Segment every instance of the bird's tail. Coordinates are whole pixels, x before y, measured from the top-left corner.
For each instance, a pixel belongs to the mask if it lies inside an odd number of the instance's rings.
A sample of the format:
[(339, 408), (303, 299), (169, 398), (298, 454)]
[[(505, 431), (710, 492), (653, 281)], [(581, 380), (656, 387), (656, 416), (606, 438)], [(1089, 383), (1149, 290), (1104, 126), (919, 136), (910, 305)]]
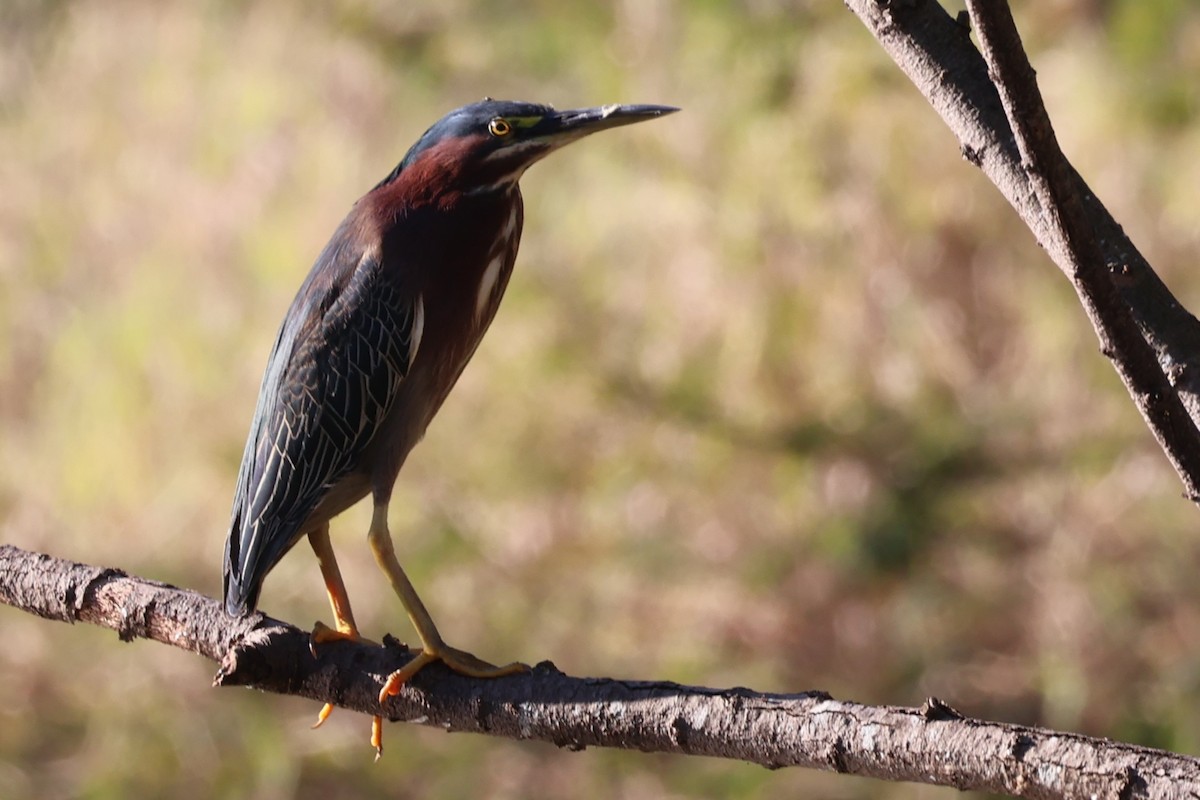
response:
[(245, 617), (255, 610), (257, 603), (257, 592), (244, 587), (235, 580), (231, 580), (226, 575), (225, 590), (225, 607), (227, 615), (237, 618)]
[(239, 618), (247, 616), (256, 609), (261, 582), (257, 581), (245, 582), (238, 569), (239, 559), (236, 550), (240, 542), (240, 533), (235, 525), (226, 541), (223, 576), (223, 592), (227, 614), (232, 617)]

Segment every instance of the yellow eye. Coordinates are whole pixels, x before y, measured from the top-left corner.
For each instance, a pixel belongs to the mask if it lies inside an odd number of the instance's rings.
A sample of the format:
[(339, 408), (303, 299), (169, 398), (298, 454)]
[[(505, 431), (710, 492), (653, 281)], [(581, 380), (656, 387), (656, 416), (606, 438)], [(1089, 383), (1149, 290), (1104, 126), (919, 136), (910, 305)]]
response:
[(512, 133), (512, 125), (502, 118), (495, 118), (490, 121), (488, 128), (489, 132), (494, 136), (499, 137), (505, 137)]

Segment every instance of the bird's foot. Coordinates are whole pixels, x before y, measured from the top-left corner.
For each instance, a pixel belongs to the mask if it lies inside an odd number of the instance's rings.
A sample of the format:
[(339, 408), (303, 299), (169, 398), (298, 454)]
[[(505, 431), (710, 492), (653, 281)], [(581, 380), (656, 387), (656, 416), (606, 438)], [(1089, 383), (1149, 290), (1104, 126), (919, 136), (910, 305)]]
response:
[(432, 645), (427, 644), (420, 653), (403, 667), (390, 674), (381, 691), (379, 697), (381, 703), (398, 694), (405, 683), (427, 665), (436, 661), (440, 661), (453, 671), (469, 677), (482, 678), (496, 678), (531, 670), (529, 666), (520, 662), (515, 662), (502, 666), (497, 666), (478, 658), (472, 654), (438, 642)]
[[(340, 621), (337, 630), (319, 621), (316, 622), (310, 635), (310, 650), (315, 659), (317, 652), (317, 646), (331, 642), (342, 641), (348, 641), (369, 644), (376, 644), (361, 636), (354, 627)], [(382, 752), (382, 718), (377, 715), (373, 717), (371, 743), (376, 748), (377, 756)], [(317, 721), (312, 725), (313, 729), (320, 727), (328, 718), (335, 708), (331, 703), (326, 703), (318, 713)]]
[[(379, 699), (381, 705), (390, 697), (398, 694), (405, 683), (424, 667), (436, 661), (441, 661), (452, 670), (466, 676), (480, 678), (495, 678), (528, 671), (532, 668), (522, 662), (515, 662), (499, 667), (482, 660), (471, 654), (439, 643), (433, 647), (426, 645), (422, 651), (402, 668), (391, 673), (380, 692)], [(374, 729), (372, 741), (377, 747), (377, 760), (382, 751), (381, 731)]]
[(340, 641), (347, 641), (379, 646), (375, 643), (361, 636), (354, 627), (341, 622), (336, 629), (317, 620), (310, 634), (310, 650), (315, 658), (318, 645)]

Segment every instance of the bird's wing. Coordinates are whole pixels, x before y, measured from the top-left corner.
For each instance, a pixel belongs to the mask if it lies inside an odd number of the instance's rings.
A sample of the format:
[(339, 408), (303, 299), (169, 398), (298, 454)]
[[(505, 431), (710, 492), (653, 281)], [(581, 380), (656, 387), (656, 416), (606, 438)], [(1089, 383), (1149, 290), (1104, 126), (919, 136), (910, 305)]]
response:
[(386, 416), (416, 352), (424, 317), (419, 295), (406, 291), (382, 273), (378, 252), (340, 244), (337, 236), (319, 259), (293, 304), (272, 350), (239, 474), (224, 564), (226, 606), (231, 614), (242, 615), (255, 607), (263, 578), (306, 531), (300, 530), (331, 487), (350, 472)]

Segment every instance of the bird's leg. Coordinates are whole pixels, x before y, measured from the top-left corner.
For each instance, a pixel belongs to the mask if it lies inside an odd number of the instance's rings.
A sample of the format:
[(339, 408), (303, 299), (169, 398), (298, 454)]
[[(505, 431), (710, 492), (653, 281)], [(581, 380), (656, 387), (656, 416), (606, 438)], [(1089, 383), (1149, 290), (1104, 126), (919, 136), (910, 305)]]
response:
[(361, 641), (345, 587), (331, 544), (328, 523), (308, 533), (308, 540), (317, 558), (334, 616), (336, 630), (320, 622), (315, 623), (311, 641), (314, 651), (316, 644), (340, 640)]
[(404, 683), (429, 663), (440, 660), (453, 671), (472, 677), (487, 678), (498, 677), (528, 670), (528, 665), (517, 662), (498, 667), (482, 660), (469, 653), (450, 647), (444, 643), (433, 621), (396, 557), (387, 524), (388, 502), (377, 502), (374, 509), (369, 535), (369, 541), (376, 560), (391, 582), (421, 640), (422, 652), (406, 665), (389, 676), (380, 694), (381, 704), (391, 695), (398, 694)]
[[(309, 533), (308, 538), (319, 564), (334, 615), (336, 629), (317, 621), (310, 637), (310, 647), (315, 658), (317, 645), (332, 641), (344, 640), (365, 642), (358, 631), (343, 580), (330, 542), (329, 527), (327, 523)], [(382, 751), (382, 718), (376, 714), (373, 718), (371, 741), (378, 753)], [(327, 702), (319, 712), (317, 721), (312, 727), (319, 727), (332, 713), (334, 706)]]

